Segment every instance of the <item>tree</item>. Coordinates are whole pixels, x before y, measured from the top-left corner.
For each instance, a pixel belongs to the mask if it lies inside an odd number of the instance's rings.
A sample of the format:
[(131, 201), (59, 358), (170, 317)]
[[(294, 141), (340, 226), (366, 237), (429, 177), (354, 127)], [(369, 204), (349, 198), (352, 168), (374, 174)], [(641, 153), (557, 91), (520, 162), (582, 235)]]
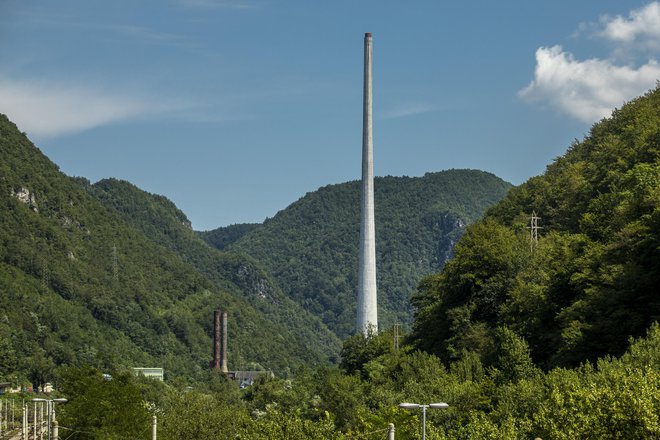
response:
[(188, 392), (169, 392), (165, 404), (160, 413), (159, 420), (159, 438), (167, 440), (192, 439), (233, 439), (242, 438), (246, 439), (253, 438), (249, 435), (252, 423), (245, 409), (239, 404), (229, 405), (219, 399), (217, 395), (212, 395), (192, 391)]
[[(111, 379), (91, 367), (81, 368), (68, 368), (63, 371), (60, 389), (69, 401), (66, 405), (62, 405), (59, 416), (61, 425), (73, 430), (83, 432), (91, 432), (98, 439), (108, 440), (143, 437), (144, 433), (150, 431), (151, 417), (132, 372), (125, 372), (115, 371), (111, 372)], [(74, 434), (73, 438), (85, 438), (85, 434)]]
[(370, 328), (367, 335), (359, 334), (350, 337), (345, 340), (342, 347), (340, 367), (349, 375), (359, 373), (365, 377), (364, 365), (378, 357), (393, 351), (393, 335), (391, 331), (377, 334)]
[(525, 267), (529, 259), (529, 244), (515, 231), (491, 219), (487, 219), (470, 227), (455, 248), (455, 256), (444, 268), (440, 274), (429, 277), (422, 281), (413, 299), (413, 304), (416, 308), (416, 317), (410, 340), (419, 348), (436, 354), (445, 360), (457, 358), (464, 349), (479, 352), (486, 359), (492, 350), (493, 337), (492, 333), (499, 317), (499, 311), (514, 283), (514, 279)]
[(497, 343), (495, 367), (497, 371), (495, 375), (497, 380), (504, 383), (509, 382), (515, 382), (524, 379), (531, 379), (538, 376), (540, 372), (536, 367), (531, 359), (529, 347), (526, 341), (504, 325), (496, 330)]
[(32, 355), (23, 361), (27, 366), (28, 374), (28, 378), (32, 383), (33, 387), (36, 389), (42, 389), (45, 384), (53, 379), (53, 373), (55, 366), (52, 360), (48, 358), (42, 349), (35, 346), (33, 349)]
[(11, 334), (8, 327), (0, 325), (0, 378), (5, 377), (15, 372), (18, 366), (18, 358), (10, 338)]

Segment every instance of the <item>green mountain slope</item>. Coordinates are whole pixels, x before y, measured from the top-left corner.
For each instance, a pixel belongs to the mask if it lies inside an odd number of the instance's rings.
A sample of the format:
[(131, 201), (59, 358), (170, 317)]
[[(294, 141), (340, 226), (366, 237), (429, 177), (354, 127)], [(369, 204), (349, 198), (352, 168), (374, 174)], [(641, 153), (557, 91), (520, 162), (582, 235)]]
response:
[[(226, 290), (235, 292), (253, 308), (279, 327), (272, 335), (279, 335), (280, 339), (291, 344), (288, 348), (281, 347), (282, 353), (287, 352), (311, 365), (337, 355), (341, 342), (322, 322), (283, 294), (257, 262), (246, 256), (220, 251), (209, 246), (191, 229), (191, 225), (184, 213), (165, 197), (147, 193), (127, 182), (114, 179), (105, 179), (94, 184), (91, 188), (92, 194), (106, 206), (118, 211), (126, 221), (144, 233), (147, 237), (179, 255), (185, 261), (193, 266), (216, 285)], [(242, 341), (238, 343), (249, 345), (255, 343), (248, 340)]]
[[(199, 379), (204, 377), (211, 356), (211, 318), (213, 309), (222, 308), (230, 312), (230, 367), (242, 367), (254, 362), (281, 373), (301, 363), (321, 363), (338, 350), (338, 340), (316, 320), (303, 328), (305, 314), (288, 302), (252, 262), (242, 257), (222, 255), (204, 244), (184, 225), (186, 217), (163, 198), (148, 196), (134, 188), (121, 194), (130, 198), (120, 204), (103, 183), (92, 187), (86, 180), (66, 177), (5, 116), (0, 116), (0, 303), (0, 376), (32, 372), (35, 382), (47, 377), (54, 365), (74, 365), (85, 363), (105, 367), (112, 365), (162, 365), (170, 375)], [(290, 326), (286, 312), (293, 316)], [(145, 211), (142, 216), (134, 214), (141, 209)], [(178, 223), (179, 230), (168, 223)], [(213, 265), (219, 266), (212, 276)]]
[(205, 242), (222, 251), (251, 231), (260, 226), (258, 223), (250, 223), (248, 224), (236, 224), (208, 231), (200, 231), (198, 233)]
[[(486, 208), (502, 198), (511, 185), (491, 174), (470, 170), (453, 170), (437, 173), (430, 173), (421, 178), (399, 177), (375, 178), (375, 187), (379, 312), (381, 328), (392, 326), (396, 321), (409, 323), (412, 313), (409, 303), (409, 296), (422, 276), (437, 271), (449, 257), (453, 245), (463, 231), (465, 225), (477, 219)], [(359, 236), (359, 182), (353, 182), (327, 186), (308, 194), (259, 226), (249, 231), (228, 246), (229, 250), (244, 252), (263, 264), (286, 293), (306, 309), (318, 316), (342, 338), (355, 332), (355, 291), (357, 284), (357, 256)], [(221, 236), (218, 230), (201, 235), (213, 244), (213, 236)]]
[[(565, 154), (549, 165), (545, 173), (512, 190), (505, 199), (489, 210), (485, 220), (471, 227), (457, 245), (455, 258), (446, 265), (442, 273), (428, 278), (422, 283), (415, 299), (418, 308), (414, 336), (417, 346), (449, 358), (461, 357), (465, 350), (478, 352), (487, 360), (492, 354), (495, 327), (506, 324), (529, 342), (535, 360), (543, 366), (570, 365), (608, 354), (622, 354), (630, 336), (641, 337), (651, 323), (660, 319), (660, 89), (656, 89), (629, 103), (592, 127), (590, 134), (581, 142), (574, 143)], [(529, 226), (533, 211), (541, 218), (538, 243), (531, 243)]]

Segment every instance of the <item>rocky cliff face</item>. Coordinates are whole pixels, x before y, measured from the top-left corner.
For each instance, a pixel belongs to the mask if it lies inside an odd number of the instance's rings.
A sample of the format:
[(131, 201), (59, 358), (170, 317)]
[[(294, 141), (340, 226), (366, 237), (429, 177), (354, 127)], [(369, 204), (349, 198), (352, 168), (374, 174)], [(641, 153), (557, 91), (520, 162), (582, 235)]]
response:
[(38, 208), (35, 194), (31, 192), (26, 188), (22, 187), (15, 191), (12, 188), (11, 192), (11, 196), (14, 197), (21, 202), (27, 205), (33, 212), (38, 212)]

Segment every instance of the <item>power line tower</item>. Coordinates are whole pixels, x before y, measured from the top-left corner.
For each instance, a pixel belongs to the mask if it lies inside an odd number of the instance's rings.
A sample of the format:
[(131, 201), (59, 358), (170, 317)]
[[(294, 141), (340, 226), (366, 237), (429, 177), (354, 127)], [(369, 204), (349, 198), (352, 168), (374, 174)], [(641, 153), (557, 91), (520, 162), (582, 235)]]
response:
[(543, 228), (538, 226), (538, 222), (541, 218), (537, 216), (536, 212), (533, 210), (530, 222), (530, 226), (527, 228), (530, 229), (530, 248), (532, 252), (538, 243), (538, 230)]

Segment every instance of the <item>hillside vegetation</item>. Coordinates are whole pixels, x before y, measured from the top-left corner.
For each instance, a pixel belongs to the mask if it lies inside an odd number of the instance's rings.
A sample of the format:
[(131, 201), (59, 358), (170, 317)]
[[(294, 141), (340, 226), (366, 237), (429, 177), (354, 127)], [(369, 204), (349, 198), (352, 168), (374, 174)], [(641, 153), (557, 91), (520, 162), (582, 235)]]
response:
[[(413, 298), (416, 308), (412, 334), (402, 340), (392, 329), (345, 339), (339, 365), (301, 366), (289, 377), (263, 377), (244, 390), (220, 373), (209, 374), (193, 387), (180, 380), (161, 382), (137, 376), (119, 364), (111, 371), (113, 380), (104, 380), (102, 370), (88, 366), (58, 369), (58, 392), (70, 400), (57, 408), (61, 428), (72, 439), (142, 438), (150, 432), (151, 415), (157, 416), (159, 439), (383, 439), (392, 423), (398, 439), (420, 439), (421, 410), (399, 408), (400, 402), (447, 402), (447, 409), (429, 408), (425, 418), (427, 439), (542, 439), (549, 440), (596, 439), (637, 440), (660, 439), (660, 310), (658, 287), (660, 200), (660, 92), (658, 88), (622, 107), (593, 127), (589, 135), (550, 165), (546, 172), (512, 191), (460, 237), (454, 256), (439, 273), (425, 277)], [(75, 197), (59, 211), (51, 211), (52, 193), (37, 176), (21, 177), (20, 161), (2, 169), (10, 196), (3, 200), (3, 229), (2, 280), (0, 368), (20, 364), (34, 375), (44, 371), (58, 353), (81, 364), (128, 359), (158, 359), (158, 353), (145, 352), (138, 335), (173, 343), (164, 349), (187, 362), (196, 351), (179, 347), (179, 333), (152, 333), (147, 320), (134, 322), (107, 305), (124, 282), (123, 261), (157, 274), (150, 288), (172, 307), (162, 312), (165, 317), (185, 303), (192, 318), (222, 283), (229, 292), (239, 288), (253, 303), (265, 292), (264, 303), (278, 303), (282, 296), (252, 259), (216, 252), (209, 253), (189, 229), (186, 218), (168, 200), (142, 192), (126, 182), (109, 180), (93, 185), (61, 177), (54, 169), (48, 181), (67, 187)], [(104, 250), (108, 246), (94, 237), (102, 229), (80, 206), (97, 208), (99, 217), (112, 219), (112, 225), (147, 250), (158, 249), (155, 255), (121, 250), (118, 271), (101, 256), (83, 269), (97, 271), (89, 278), (66, 277), (95, 245)], [(284, 211), (277, 215), (311, 230), (324, 224), (319, 213), (334, 188), (325, 188), (298, 201), (316, 209)], [(204, 234), (233, 249), (272, 225), (287, 224), (277, 217), (262, 225)], [(94, 277), (105, 280), (106, 307), (90, 308), (83, 286), (104, 287)], [(61, 211), (90, 243), (70, 237), (56, 220)], [(530, 238), (531, 213), (540, 215), (538, 242)], [(158, 320), (153, 303), (139, 302), (140, 313)], [(245, 279), (235, 273), (232, 260), (252, 274)], [(98, 311), (111, 310), (116, 321), (97, 317)], [(46, 266), (32, 247), (53, 257)], [(107, 343), (107, 354), (84, 349)], [(139, 283), (134, 284), (136, 296), (148, 291)], [(28, 195), (22, 182), (37, 182)], [(179, 292), (192, 292), (182, 300), (174, 297)], [(12, 397), (18, 409), (24, 395)], [(280, 351), (275, 333), (269, 340)], [(14, 240), (14, 227), (24, 240)], [(122, 305), (132, 304), (126, 293)], [(172, 325), (166, 317), (161, 327)], [(177, 327), (184, 332), (197, 327)], [(68, 346), (84, 348), (66, 352)], [(152, 257), (162, 271), (150, 264)], [(228, 293), (242, 307), (247, 305)]]
[[(257, 262), (248, 257), (234, 253), (222, 252), (209, 246), (191, 229), (191, 225), (184, 213), (165, 197), (147, 193), (127, 182), (114, 179), (105, 179), (94, 184), (90, 189), (92, 194), (105, 205), (120, 213), (125, 221), (144, 233), (147, 237), (174, 252), (216, 285), (227, 291), (234, 291), (258, 313), (279, 327), (273, 328), (275, 332), (261, 340), (254, 340), (248, 331), (237, 331), (238, 337), (233, 340), (234, 353), (240, 354), (244, 346), (247, 353), (254, 357), (257, 351), (270, 352), (273, 348), (273, 337), (279, 337), (278, 343), (290, 344), (281, 354), (272, 353), (268, 356), (279, 356), (286, 352), (294, 359), (304, 359), (307, 365), (315, 365), (320, 359), (327, 360), (336, 357), (340, 343), (336, 336), (325, 327), (318, 318), (303, 310), (282, 292)], [(247, 365), (249, 358), (239, 359), (239, 364)], [(298, 362), (291, 362), (286, 368), (293, 368)], [(242, 312), (235, 309), (236, 316), (240, 317)]]
[[(490, 209), (484, 219), (470, 227), (457, 245), (454, 258), (440, 274), (425, 278), (414, 300), (417, 310), (413, 339), (416, 346), (448, 360), (461, 358), (465, 353), (476, 352), (488, 363), (494, 355), (494, 340), (499, 327), (505, 326), (529, 342), (533, 359), (544, 368), (560, 365), (570, 366), (608, 354), (619, 355), (625, 350), (629, 336), (642, 337), (652, 322), (660, 320), (660, 91), (656, 89), (613, 112), (613, 116), (595, 124), (585, 139), (572, 145), (565, 154), (548, 166), (545, 173), (512, 190), (505, 199)], [(541, 218), (538, 243), (530, 243), (530, 219), (533, 211)]]
[[(322, 320), (340, 337), (345, 338), (355, 332), (357, 270), (359, 239), (359, 181), (326, 186), (306, 195), (259, 226), (251, 225), (242, 229), (237, 226), (202, 233), (202, 237), (212, 244), (249, 255), (262, 264), (286, 294)], [(486, 208), (502, 198), (511, 186), (490, 173), (473, 170), (452, 170), (429, 174), (422, 177), (384, 177), (375, 179), (375, 198), (377, 271), (380, 328), (388, 328), (396, 322), (410, 324), (412, 317), (409, 298), (421, 278), (440, 269), (451, 255), (453, 246), (463, 232), (466, 225), (478, 219)]]
[(136, 377), (128, 372), (113, 371), (113, 381), (104, 381), (101, 372), (87, 368), (66, 370), (62, 380), (62, 390), (70, 401), (57, 409), (61, 427), (78, 427), (70, 436), (71, 440), (86, 439), (90, 432), (96, 438), (143, 438), (149, 431), (153, 412), (158, 416), (158, 437), (166, 440), (195, 439), (252, 439), (275, 440), (308, 439), (321, 440), (384, 439), (390, 423), (395, 425), (397, 439), (420, 439), (421, 413), (419, 409), (406, 410), (398, 407), (401, 402), (447, 402), (448, 409), (429, 409), (426, 415), (427, 438), (431, 440), (525, 440), (539, 437), (548, 440), (598, 439), (643, 440), (660, 438), (660, 328), (656, 325), (650, 328), (647, 337), (631, 340), (630, 348), (621, 357), (604, 359), (572, 369), (557, 368), (545, 374), (533, 365), (524, 341), (510, 331), (499, 331), (495, 343), (498, 359), (486, 369), (476, 356), (468, 356), (444, 366), (436, 356), (402, 347), (397, 351), (392, 344), (392, 332), (384, 332), (366, 339), (360, 335), (349, 339), (344, 346), (342, 369), (323, 366), (313, 370), (299, 369), (294, 379), (262, 378), (252, 386), (242, 390), (219, 375), (213, 376), (203, 388), (185, 391), (170, 384)]
[(256, 263), (243, 257), (221, 253), (202, 242), (190, 229), (185, 215), (163, 197), (149, 195), (126, 183), (115, 181), (104, 181), (92, 186), (85, 179), (65, 177), (5, 116), (0, 116), (0, 306), (0, 375), (5, 378), (30, 376), (32, 382), (39, 384), (51, 379), (55, 366), (85, 364), (105, 368), (112, 366), (163, 366), (171, 379), (178, 376), (196, 381), (206, 376), (211, 353), (211, 319), (214, 308), (229, 310), (230, 368), (269, 368), (283, 374), (300, 364), (325, 363), (338, 352), (339, 341), (322, 323), (283, 296)]
[[(396, 426), (396, 438), (420, 438), (420, 409), (400, 410), (399, 402), (447, 402), (448, 409), (429, 409), (426, 415), (428, 439), (529, 439), (568, 440), (581, 438), (608, 439), (660, 439), (660, 318), (659, 268), (660, 182), (660, 89), (656, 89), (615, 111), (611, 117), (597, 123), (583, 142), (576, 142), (541, 175), (514, 189), (482, 219), (468, 227), (455, 249), (455, 255), (439, 273), (423, 279), (414, 298), (416, 313), (412, 335), (397, 350), (393, 330), (367, 336), (356, 335), (344, 340), (340, 367), (298, 371), (294, 381), (262, 380), (230, 403), (219, 396), (188, 396), (191, 400), (214, 399), (224, 424), (192, 408), (184, 415), (178, 411), (174, 417), (197, 420), (209, 436), (325, 439), (384, 438), (388, 422)], [(180, 423), (168, 424), (166, 436), (193, 438)], [(534, 212), (541, 217), (538, 241), (531, 241), (530, 219)], [(238, 246), (258, 229), (235, 242)], [(175, 398), (167, 404), (181, 407)], [(231, 424), (228, 434), (221, 429)]]

